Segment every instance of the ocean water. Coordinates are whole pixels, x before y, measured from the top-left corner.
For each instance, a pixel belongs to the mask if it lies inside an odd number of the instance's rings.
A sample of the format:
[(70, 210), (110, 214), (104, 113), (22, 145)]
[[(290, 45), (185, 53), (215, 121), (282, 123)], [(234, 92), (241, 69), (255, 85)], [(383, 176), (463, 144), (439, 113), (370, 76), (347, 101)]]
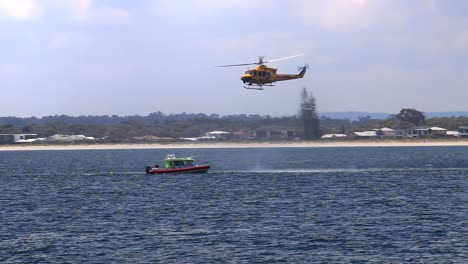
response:
[[(20, 151), (0, 151), (0, 263), (338, 263), (468, 263), (468, 196), (466, 191), (468, 180), (468, 147), (373, 147), (369, 148), (273, 148), (215, 149), (135, 150)], [(201, 175), (145, 175), (143, 166), (161, 162), (168, 153), (193, 157), (201, 163), (207, 161), (212, 165), (210, 173)]]

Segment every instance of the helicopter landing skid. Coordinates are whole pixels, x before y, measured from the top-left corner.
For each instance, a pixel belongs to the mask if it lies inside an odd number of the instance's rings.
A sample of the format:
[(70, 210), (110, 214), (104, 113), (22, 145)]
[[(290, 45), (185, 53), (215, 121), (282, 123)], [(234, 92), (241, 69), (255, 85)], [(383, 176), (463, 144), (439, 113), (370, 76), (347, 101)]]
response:
[(246, 86), (245, 85), (243, 86), (245, 89), (260, 90), (264, 90), (263, 86), (265, 86), (272, 87), (276, 85), (270, 84), (259, 85), (255, 84), (250, 84)]

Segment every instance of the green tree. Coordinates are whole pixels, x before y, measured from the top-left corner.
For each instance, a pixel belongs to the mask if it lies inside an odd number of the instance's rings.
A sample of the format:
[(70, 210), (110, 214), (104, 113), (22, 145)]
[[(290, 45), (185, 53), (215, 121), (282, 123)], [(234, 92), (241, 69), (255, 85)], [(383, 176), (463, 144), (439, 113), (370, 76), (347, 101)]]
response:
[(403, 108), (399, 113), (394, 116), (397, 119), (402, 121), (411, 123), (415, 125), (421, 125), (426, 123), (426, 118), (423, 112), (417, 110), (413, 108)]
[(320, 127), (319, 116), (317, 110), (315, 97), (307, 91), (305, 87), (302, 90), (301, 95), (300, 114), (304, 127), (304, 139), (318, 139), (320, 136)]

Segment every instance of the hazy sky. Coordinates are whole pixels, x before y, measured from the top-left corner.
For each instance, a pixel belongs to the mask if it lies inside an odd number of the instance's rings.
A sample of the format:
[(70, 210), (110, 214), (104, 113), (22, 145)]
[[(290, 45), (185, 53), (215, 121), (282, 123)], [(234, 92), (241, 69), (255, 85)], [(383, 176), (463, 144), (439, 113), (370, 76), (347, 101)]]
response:
[[(319, 111), (364, 111), (396, 113), (403, 107), (413, 107), (422, 111), (468, 111), (468, 1), (462, 0), (290, 0), (286, 1), (211, 0), (176, 1), (170, 0), (0, 0), (0, 116), (40, 116), (60, 114), (75, 115), (144, 115), (156, 111), (167, 113), (266, 114), (277, 116), (296, 114), (299, 106), (301, 90), (304, 86), (315, 95)], [(282, 82), (263, 91), (245, 90), (239, 78), (248, 67), (216, 68), (215, 65), (254, 62), (259, 55), (264, 55), (266, 60), (300, 53), (306, 56), (270, 64), (281, 73), (297, 73), (297, 67), (307, 63), (310, 67), (304, 79)]]

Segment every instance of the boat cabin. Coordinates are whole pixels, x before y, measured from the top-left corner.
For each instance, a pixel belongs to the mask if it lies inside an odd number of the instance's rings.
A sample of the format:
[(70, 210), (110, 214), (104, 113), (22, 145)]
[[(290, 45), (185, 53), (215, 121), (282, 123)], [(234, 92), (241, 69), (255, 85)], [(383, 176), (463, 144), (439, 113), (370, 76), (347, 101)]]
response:
[(176, 155), (168, 155), (166, 159), (165, 160), (165, 168), (181, 168), (193, 166), (193, 159), (189, 157), (187, 158), (178, 158), (174, 156)]

